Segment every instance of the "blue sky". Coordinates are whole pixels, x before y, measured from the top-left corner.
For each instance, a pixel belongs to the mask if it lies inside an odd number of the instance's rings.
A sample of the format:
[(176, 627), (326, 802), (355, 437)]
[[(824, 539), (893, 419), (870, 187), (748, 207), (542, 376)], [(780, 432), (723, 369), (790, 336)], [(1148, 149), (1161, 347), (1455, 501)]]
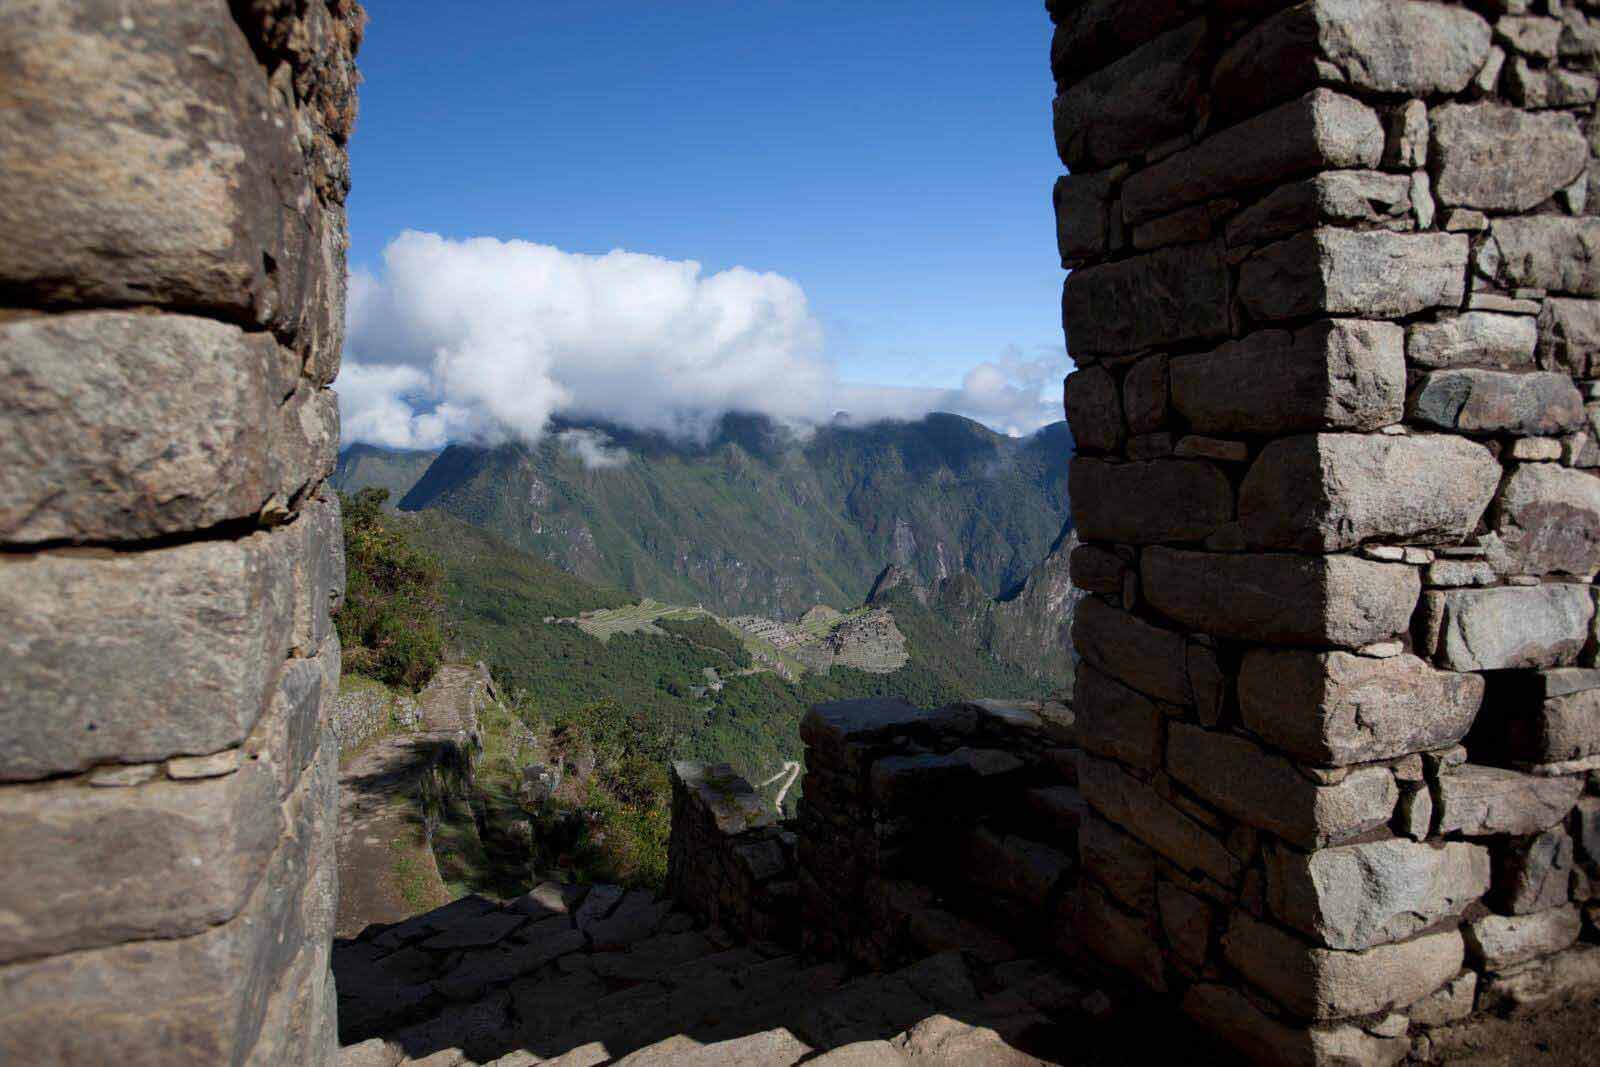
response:
[[(751, 305), (752, 331), (705, 348), (696, 366), (718, 382), (740, 361), (765, 369), (757, 380), (729, 385), (712, 404), (747, 405), (761, 388), (782, 388), (791, 374), (920, 389), (910, 407), (968, 403), (990, 423), (1025, 422), (994, 389), (1048, 396), (1066, 370), (1058, 318), (1061, 273), (1055, 253), (1048, 189), (1059, 170), (1050, 135), (1049, 21), (1039, 0), (872, 1), (484, 2), (465, 5), (369, 0), (370, 25), (361, 52), (361, 114), (351, 149), (355, 181), (349, 204), (355, 289), (350, 358), (358, 367), (342, 385), (362, 404), (401, 398), (414, 411), (457, 410), (423, 434), (461, 436), (500, 422), (530, 434), (544, 412), (574, 405), (611, 417), (650, 422), (603, 396), (686, 348), (683, 334), (640, 340), (652, 323), (633, 323), (625, 333), (639, 357), (610, 376), (574, 383), (560, 367), (603, 361), (624, 342), (568, 333), (552, 340), (516, 312), (519, 285), (546, 285), (553, 269), (567, 281), (533, 300), (546, 318), (566, 315), (566, 299), (595, 300), (595, 287), (640, 285), (641, 302), (666, 301), (662, 317), (685, 330), (686, 307), (701, 308), (692, 322), (721, 322)], [(669, 298), (635, 271), (544, 258), (531, 247), (507, 258), (499, 245), (464, 246), (466, 238), (489, 238), (599, 256), (614, 249), (702, 265), (701, 280), (731, 268), (780, 276), (804, 295), (763, 285), (721, 287), (710, 312), (697, 285), (674, 280)], [(458, 301), (498, 284), (500, 312), (461, 334), (439, 324), (476, 312), (455, 307), (402, 324), (413, 305), (441, 300), (427, 280), (461, 268)], [(513, 391), (512, 382), (549, 393), (525, 412), (467, 411)], [(407, 230), (442, 237), (443, 244), (410, 246), (410, 261), (385, 265), (384, 250)], [(597, 330), (619, 306), (610, 297), (577, 313)], [(813, 404), (877, 401), (834, 388)], [(530, 335), (534, 356), (514, 354), (503, 339)], [(467, 354), (492, 333), (495, 355)], [(383, 438), (384, 418), (374, 416), (368, 438)]]

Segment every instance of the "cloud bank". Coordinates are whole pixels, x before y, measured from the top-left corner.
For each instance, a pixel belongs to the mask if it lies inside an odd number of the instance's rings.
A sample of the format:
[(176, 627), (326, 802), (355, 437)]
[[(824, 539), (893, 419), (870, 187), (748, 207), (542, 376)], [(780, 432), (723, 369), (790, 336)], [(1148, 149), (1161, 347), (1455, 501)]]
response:
[[(597, 257), (527, 242), (480, 238), (459, 241), (407, 231), (385, 248), (381, 275), (356, 273), (351, 278), (346, 357), (338, 383), (345, 439), (397, 448), (437, 448), (449, 441), (541, 438), (553, 415), (594, 419), (681, 436), (702, 436), (725, 411), (754, 412), (795, 424), (815, 423), (847, 410), (854, 419), (915, 418), (934, 410), (956, 411), (1010, 433), (1025, 433), (1060, 417), (1059, 402), (1043, 398), (1066, 370), (1062, 351), (1029, 359), (1017, 349), (971, 368), (958, 390), (844, 383), (823, 350), (823, 335), (799, 284), (780, 275), (736, 268), (705, 275), (700, 264), (617, 250)], [(591, 467), (615, 466), (627, 458), (596, 434), (565, 432), (561, 443)]]

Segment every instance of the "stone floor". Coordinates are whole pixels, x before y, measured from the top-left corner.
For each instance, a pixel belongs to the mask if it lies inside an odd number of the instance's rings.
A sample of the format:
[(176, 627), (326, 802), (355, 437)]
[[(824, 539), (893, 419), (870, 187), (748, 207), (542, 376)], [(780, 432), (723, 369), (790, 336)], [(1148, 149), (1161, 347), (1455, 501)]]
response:
[(373, 925), (356, 938), (335, 943), (343, 1067), (562, 1064), (692, 1065), (817, 1063), (838, 1067), (872, 1064), (1027, 1065), (1106, 1062), (1092, 1052), (1102, 1042), (1111, 1002), (1102, 994), (1072, 985), (1044, 966), (1024, 959), (990, 966), (958, 951), (943, 952), (896, 973), (853, 976), (840, 964), (805, 962), (773, 944), (739, 945), (646, 892), (545, 884), (506, 905), (471, 896), (395, 925)]

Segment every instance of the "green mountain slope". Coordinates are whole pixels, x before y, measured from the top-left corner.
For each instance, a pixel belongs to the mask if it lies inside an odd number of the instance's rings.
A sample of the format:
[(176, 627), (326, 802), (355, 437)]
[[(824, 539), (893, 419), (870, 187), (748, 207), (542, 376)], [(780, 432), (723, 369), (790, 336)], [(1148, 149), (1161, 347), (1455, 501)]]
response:
[(704, 445), (687, 445), (659, 436), (601, 426), (613, 447), (627, 450), (626, 462), (590, 468), (569, 445), (571, 425), (559, 425), (537, 445), (451, 446), (440, 453), (400, 503), (403, 510), (442, 509), (588, 581), (669, 602), (703, 605), (718, 612), (793, 618), (819, 602), (841, 609), (860, 604), (886, 561), (894, 561), (929, 586), (965, 570), (991, 597), (1020, 585), (1054, 542), (1066, 513), (1066, 470), (1072, 442), (1063, 422), (1019, 442), (958, 416), (939, 414), (913, 422), (826, 426), (803, 438), (759, 416), (727, 416)]
[(341, 450), (334, 475), (330, 479), (335, 489), (352, 496), (366, 487), (389, 489), (390, 496), (387, 505), (392, 511), (437, 457), (438, 451), (406, 450), (389, 450), (358, 442)]

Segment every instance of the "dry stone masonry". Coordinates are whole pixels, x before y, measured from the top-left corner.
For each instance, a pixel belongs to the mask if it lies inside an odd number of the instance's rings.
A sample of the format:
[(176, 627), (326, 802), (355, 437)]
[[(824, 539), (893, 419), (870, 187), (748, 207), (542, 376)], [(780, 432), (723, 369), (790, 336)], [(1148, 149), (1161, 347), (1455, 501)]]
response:
[(1179, 1002), (1188, 1015), (1256, 1060), (1307, 1063), (1390, 1063), (1448, 1055), (1451, 1027), (1476, 1013), (1533, 1007), (1600, 983), (1600, 674), (1595, 576), (1600, 567), (1600, 198), (1600, 5), (1589, 0), (1138, 0), (1052, 0), (1056, 146), (1069, 173), (1055, 183), (1066, 339), (1075, 364), (1064, 398), (1078, 448), (1069, 487), (1083, 544), (1072, 557), (1073, 581), (1093, 592), (1076, 617), (1078, 782), (1087, 808), (1078, 836), (1084, 941), (1097, 956)]
[(8, 146), (0, 180), (0, 783), (0, 1060), (17, 1064), (329, 1063), (337, 1040), (328, 953), (338, 889), (333, 853), (336, 742), (324, 739), (325, 710), (339, 675), (339, 645), (329, 618), (343, 591), (343, 559), (337, 498), (324, 485), (334, 465), (339, 419), (331, 390), (342, 345), (347, 164), (362, 13), (351, 0), (149, 0), (23, 0), (0, 7), (0, 141)]

